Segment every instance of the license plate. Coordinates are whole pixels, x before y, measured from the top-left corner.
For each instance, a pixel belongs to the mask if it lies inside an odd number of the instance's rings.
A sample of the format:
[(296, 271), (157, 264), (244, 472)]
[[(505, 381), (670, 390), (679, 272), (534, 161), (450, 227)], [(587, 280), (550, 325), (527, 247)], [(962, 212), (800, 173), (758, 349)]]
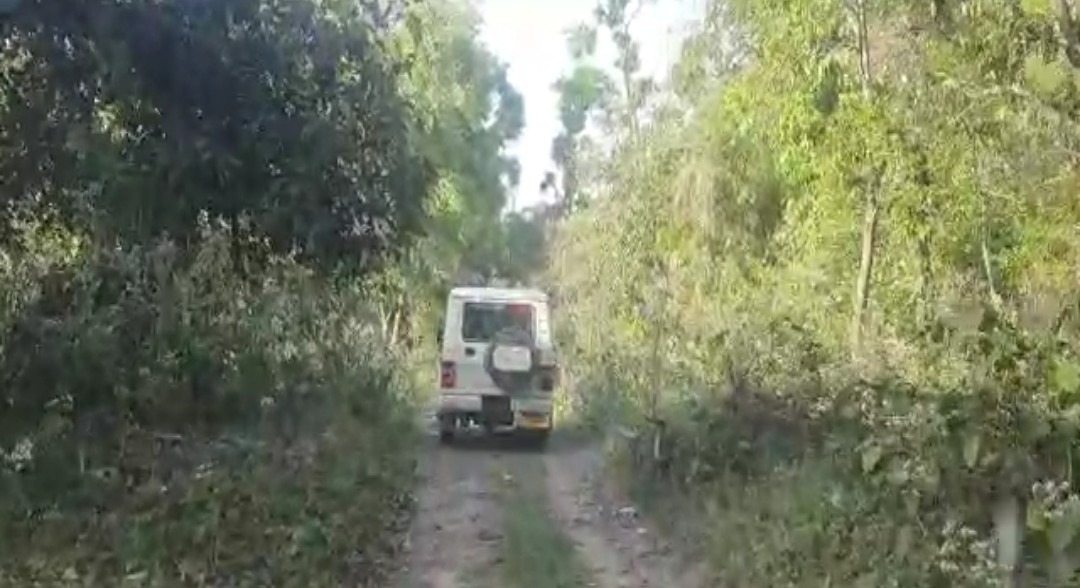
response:
[(534, 429), (546, 429), (550, 428), (550, 425), (548, 417), (540, 415), (525, 415), (523, 414), (518, 416), (517, 424), (523, 428)]

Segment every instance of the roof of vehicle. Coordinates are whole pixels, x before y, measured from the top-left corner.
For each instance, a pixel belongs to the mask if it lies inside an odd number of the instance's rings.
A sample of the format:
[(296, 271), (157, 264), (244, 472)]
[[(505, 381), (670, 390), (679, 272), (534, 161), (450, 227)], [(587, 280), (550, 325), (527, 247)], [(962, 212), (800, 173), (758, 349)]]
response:
[(454, 298), (501, 300), (525, 300), (541, 302), (548, 302), (548, 295), (541, 290), (526, 288), (503, 288), (481, 287), (456, 287), (451, 290), (450, 296)]

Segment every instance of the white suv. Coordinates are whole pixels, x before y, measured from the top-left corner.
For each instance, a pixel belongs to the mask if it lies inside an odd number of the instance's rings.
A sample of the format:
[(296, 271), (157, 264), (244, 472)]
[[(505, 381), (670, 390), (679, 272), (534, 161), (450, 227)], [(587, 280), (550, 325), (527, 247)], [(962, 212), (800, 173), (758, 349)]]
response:
[(454, 288), (449, 294), (441, 338), (438, 415), (441, 440), (450, 441), (457, 430), (467, 425), (480, 425), (487, 431), (508, 430), (529, 432), (542, 445), (553, 426), (552, 409), (558, 370), (552, 338), (547, 294), (537, 290), (475, 287)]

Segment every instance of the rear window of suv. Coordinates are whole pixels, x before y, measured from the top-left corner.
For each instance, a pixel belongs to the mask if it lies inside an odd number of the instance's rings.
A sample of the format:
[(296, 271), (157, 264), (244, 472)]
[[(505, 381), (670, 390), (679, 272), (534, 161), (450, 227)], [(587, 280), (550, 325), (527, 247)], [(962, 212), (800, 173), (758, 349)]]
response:
[(463, 307), (462, 336), (463, 341), (471, 343), (489, 342), (498, 331), (511, 326), (517, 326), (527, 331), (530, 335), (534, 335), (534, 310), (531, 304), (515, 303), (509, 303), (466, 302)]

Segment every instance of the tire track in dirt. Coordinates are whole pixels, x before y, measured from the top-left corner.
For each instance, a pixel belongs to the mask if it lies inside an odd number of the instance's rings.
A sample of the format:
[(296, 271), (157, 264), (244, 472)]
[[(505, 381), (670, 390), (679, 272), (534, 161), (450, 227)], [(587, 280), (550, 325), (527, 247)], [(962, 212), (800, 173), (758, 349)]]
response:
[(703, 588), (708, 585), (703, 567), (688, 567), (678, 559), (665, 541), (639, 521), (633, 508), (619, 505), (603, 479), (603, 458), (596, 449), (589, 447), (570, 447), (544, 455), (547, 474), (547, 488), (553, 511), (566, 532), (575, 542), (594, 573), (594, 586), (601, 588)]
[[(406, 545), (407, 562), (393, 588), (473, 588), (503, 585), (500, 572), (504, 543), (505, 480), (513, 479), (537, 491), (555, 525), (573, 544), (578, 557), (592, 573), (581, 586), (603, 588), (705, 588), (705, 573), (685, 567), (659, 537), (632, 516), (605, 490), (600, 453), (591, 447), (574, 447), (557, 437), (547, 453), (534, 452), (506, 439), (466, 439), (443, 447), (433, 438), (426, 442), (420, 462), (421, 483), (417, 511)], [(525, 585), (505, 588), (533, 588)]]
[(427, 442), (420, 461), (420, 489), (416, 515), (406, 543), (407, 563), (395, 585), (399, 588), (471, 588), (476, 584), (470, 579), (491, 566), (497, 554), (497, 543), (501, 537), (501, 508), (492, 485), (498, 458), (497, 452), (442, 447), (433, 439)]

